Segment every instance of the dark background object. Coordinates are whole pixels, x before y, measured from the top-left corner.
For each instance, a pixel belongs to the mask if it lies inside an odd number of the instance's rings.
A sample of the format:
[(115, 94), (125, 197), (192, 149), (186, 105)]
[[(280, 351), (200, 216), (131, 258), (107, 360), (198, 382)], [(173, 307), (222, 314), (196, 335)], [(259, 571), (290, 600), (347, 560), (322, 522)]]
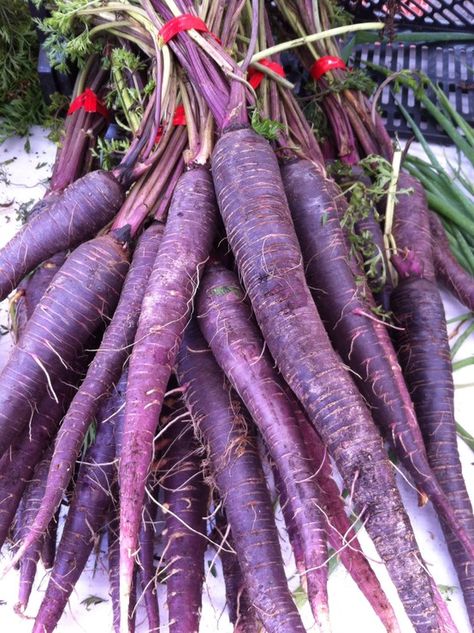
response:
[[(72, 94), (76, 72), (72, 72), (67, 74), (59, 72), (51, 68), (46, 51), (44, 46), (45, 34), (37, 24), (36, 29), (39, 42), (39, 49), (37, 70), (39, 75), (40, 85), (44, 100), (48, 104), (50, 103), (52, 94), (56, 92), (68, 96)], [(42, 6), (38, 8), (32, 2), (28, 2), (30, 13), (33, 19), (43, 19), (48, 16), (48, 10)]]
[[(472, 30), (474, 22), (474, 2), (470, 0), (399, 0), (399, 9), (395, 16), (395, 25), (403, 27), (412, 31), (419, 30), (439, 30), (443, 31), (454, 30)], [(341, 0), (344, 7), (355, 16), (357, 23), (375, 19), (385, 20), (387, 15), (386, 8), (389, 0)]]
[[(452, 32), (452, 39), (449, 43), (425, 44), (411, 44), (402, 42), (363, 44), (356, 45), (349, 64), (364, 67), (367, 62), (371, 62), (395, 71), (403, 69), (420, 70), (441, 87), (457, 110), (470, 125), (474, 125), (474, 0), (400, 0), (398, 10), (393, 17), (397, 33), (422, 31), (427, 32)], [(397, 105), (397, 100), (403, 105), (418, 125), (429, 142), (450, 143), (450, 139), (414, 96), (412, 91), (402, 86), (399, 93), (394, 96), (390, 85), (383, 90), (379, 103), (379, 107), (389, 132), (396, 133), (401, 137), (407, 137), (413, 134)], [(386, 20), (388, 0), (341, 0), (344, 7), (353, 14), (356, 22)], [(473, 44), (466, 42), (456, 42), (456, 33), (472, 32)], [(379, 84), (385, 77), (367, 68), (369, 73)]]
[[(470, 125), (474, 125), (474, 45), (468, 46), (464, 44), (455, 45), (417, 45), (395, 42), (391, 44), (376, 43), (372, 45), (365, 44), (357, 46), (350, 65), (364, 67), (368, 61), (395, 71), (403, 69), (421, 70), (435, 83), (440, 86), (456, 109)], [(397, 100), (404, 106), (421, 130), (427, 140), (443, 144), (451, 143), (450, 139), (408, 88), (401, 85), (399, 92), (393, 95), (393, 84), (385, 87), (378, 104), (389, 132), (405, 138), (414, 135), (397, 105)], [(380, 83), (385, 77), (367, 68), (368, 74)], [(428, 89), (428, 96), (436, 100)]]

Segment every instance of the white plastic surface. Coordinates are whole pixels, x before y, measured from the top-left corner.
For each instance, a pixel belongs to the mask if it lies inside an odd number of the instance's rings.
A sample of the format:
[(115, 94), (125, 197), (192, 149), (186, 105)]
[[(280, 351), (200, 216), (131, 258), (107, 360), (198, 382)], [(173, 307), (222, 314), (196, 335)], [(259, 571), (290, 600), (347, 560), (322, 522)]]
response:
[[(0, 146), (0, 246), (7, 242), (20, 225), (14, 220), (19, 203), (40, 199), (54, 159), (55, 148), (46, 138), (43, 130), (36, 128), (30, 140), (30, 153), (24, 151), (24, 139), (12, 139)], [(409, 485), (399, 476), (400, 488), (413, 524), (423, 557), (437, 584), (449, 589), (443, 590), (449, 599), (448, 606), (460, 633), (471, 633), (456, 575), (449, 558), (438, 522), (430, 506), (418, 509), (416, 496)], [(58, 633), (80, 633), (92, 631), (111, 631), (111, 608), (105, 559), (100, 555), (97, 562), (94, 556), (89, 561), (86, 572), (80, 580), (57, 629)], [(366, 633), (381, 633), (384, 629), (343, 567), (339, 563), (330, 576), (329, 588), (331, 615), (334, 633), (362, 630)], [(22, 633), (32, 630), (32, 618), (39, 606), (48, 579), (40, 567), (37, 576), (37, 584), (25, 616), (21, 617), (13, 612), (18, 586), (18, 574), (14, 570), (0, 580), (0, 620), (3, 631)], [(201, 633), (230, 632), (232, 628), (225, 612), (225, 600), (221, 568), (217, 564), (216, 575), (207, 572), (203, 601)], [(474, 367), (469, 367), (455, 373), (455, 405), (457, 419), (470, 433), (474, 434), (473, 410), (474, 406)], [(412, 631), (394, 590), (365, 533), (361, 530), (359, 537), (362, 545), (396, 610), (403, 633)], [(458, 442), (466, 480), (474, 501), (473, 454), (463, 442)], [(465, 308), (443, 293), (447, 318), (466, 312)], [(288, 544), (284, 543), (284, 555), (292, 590), (300, 583), (295, 576)], [(10, 342), (8, 334), (0, 338), (0, 369), (5, 364)], [(456, 360), (474, 355), (474, 337), (465, 344)], [(163, 625), (161, 630), (166, 633), (165, 587), (160, 587), (160, 603)], [(144, 610), (140, 604), (137, 616), (137, 633), (147, 630)], [(105, 601), (88, 609), (82, 602), (90, 596), (98, 596)], [(0, 325), (8, 325), (7, 301), (0, 305)], [(309, 631), (314, 631), (308, 607), (303, 605), (302, 612)], [(213, 561), (214, 551), (208, 550), (207, 562)], [(440, 158), (444, 158), (445, 150), (438, 147), (437, 153)], [(279, 519), (280, 533), (285, 532)], [(4, 547), (3, 555), (8, 558), (8, 551)], [(455, 158), (451, 152), (450, 161)]]

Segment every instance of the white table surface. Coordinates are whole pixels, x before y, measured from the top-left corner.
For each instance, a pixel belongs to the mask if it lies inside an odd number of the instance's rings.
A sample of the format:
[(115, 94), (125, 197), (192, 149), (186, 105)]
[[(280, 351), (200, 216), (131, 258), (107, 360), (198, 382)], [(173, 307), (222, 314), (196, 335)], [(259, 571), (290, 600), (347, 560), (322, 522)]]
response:
[[(20, 225), (14, 220), (19, 204), (40, 198), (51, 169), (55, 151), (42, 128), (34, 128), (30, 141), (30, 153), (24, 151), (25, 139), (12, 138), (0, 146), (0, 246), (7, 242)], [(471, 629), (466, 614), (456, 576), (448, 555), (437, 519), (431, 507), (418, 508), (415, 494), (402, 478), (398, 477), (401, 491), (414, 528), (423, 557), (437, 584), (450, 588), (448, 606), (460, 633), (470, 633)], [(111, 610), (105, 559), (100, 555), (97, 563), (92, 557), (70, 600), (68, 607), (56, 630), (60, 633), (77, 633), (94, 630), (111, 631)], [(331, 575), (329, 583), (330, 610), (334, 633), (363, 630), (367, 633), (380, 633), (384, 629), (343, 567), (340, 563)], [(18, 573), (13, 571), (0, 580), (0, 619), (2, 630), (23, 633), (31, 630), (33, 617), (41, 601), (47, 582), (47, 575), (39, 566), (36, 585), (25, 616), (21, 617), (13, 613), (18, 583)], [(232, 631), (225, 609), (225, 599), (221, 568), (217, 566), (217, 578), (208, 572), (205, 584), (201, 625), (201, 632), (212, 633)], [(470, 433), (474, 435), (474, 369), (470, 367), (457, 371), (454, 376), (456, 385), (455, 400), (456, 418)], [(410, 633), (412, 629), (399, 602), (395, 591), (366, 534), (361, 530), (358, 537), (396, 611), (403, 633)], [(459, 447), (465, 477), (474, 502), (473, 452), (460, 440)], [(443, 292), (444, 304), (448, 318), (466, 312), (465, 308)], [(295, 589), (300, 583), (295, 576), (289, 548), (284, 541), (284, 556), (291, 587)], [(0, 369), (5, 362), (10, 346), (10, 336), (0, 337)], [(162, 618), (162, 632), (166, 633), (165, 587), (160, 587), (159, 595)], [(144, 609), (140, 604), (137, 614), (137, 632), (147, 631)], [(474, 355), (474, 336), (463, 347), (457, 359)], [(101, 596), (105, 601), (88, 609), (80, 602), (92, 595)], [(309, 631), (315, 631), (307, 605), (303, 605), (302, 614)], [(6, 301), (0, 304), (0, 324), (7, 325), (8, 320)], [(437, 157), (453, 161), (454, 154), (437, 147)], [(421, 148), (412, 145), (412, 149), (422, 157)], [(284, 531), (280, 517), (278, 523), (282, 537)], [(207, 557), (210, 562), (214, 553), (209, 551)], [(5, 547), (2, 554), (8, 558), (8, 552)]]

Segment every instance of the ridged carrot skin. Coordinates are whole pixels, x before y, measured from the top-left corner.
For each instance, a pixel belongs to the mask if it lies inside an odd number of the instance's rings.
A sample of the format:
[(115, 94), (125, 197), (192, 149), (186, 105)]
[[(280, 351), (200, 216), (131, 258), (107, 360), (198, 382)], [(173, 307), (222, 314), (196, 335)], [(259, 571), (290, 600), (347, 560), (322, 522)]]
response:
[(238, 268), (264, 338), (283, 377), (303, 405), (311, 422), (319, 432), (352, 495), (353, 503), (389, 572), (408, 615), (418, 633), (431, 633), (440, 631), (429, 575), (424, 568), (411, 526), (397, 489), (393, 469), (383, 447), (381, 438), (362, 398), (331, 346), (306, 283), (302, 255), (291, 219), (276, 159), (269, 144), (246, 127), (223, 134), (216, 144), (212, 160), (213, 177), (219, 206)]
[[(412, 396), (423, 433), (431, 465), (438, 480), (448, 496), (457, 518), (474, 540), (474, 520), (471, 503), (464, 481), (458, 451), (453, 404), (454, 392), (451, 360), (443, 307), (437, 287), (430, 280), (416, 278), (401, 281), (392, 294), (392, 307), (398, 325), (404, 329), (396, 333), (399, 355)], [(458, 574), (469, 616), (474, 626), (474, 562), (467, 557), (464, 549), (448, 527), (446, 522), (442, 521), (446, 540)]]
[(115, 424), (114, 414), (122, 405), (120, 394), (115, 393), (106, 400), (99, 410), (97, 432), (94, 444), (85, 453), (83, 463), (80, 468), (74, 491), (48, 585), (34, 624), (33, 633), (50, 633), (55, 629), (65, 608), (76, 583), (82, 573), (93, 547), (98, 532), (104, 525), (111, 506), (111, 491), (115, 470), (114, 460), (115, 452), (114, 428)]
[(21, 341), (14, 347), (0, 378), (0, 456), (6, 451), (15, 437), (19, 435), (28, 423), (33, 408), (42, 398), (48, 387), (48, 382), (64, 372), (64, 367), (70, 365), (86, 342), (112, 312), (118, 300), (121, 286), (128, 267), (128, 249), (114, 235), (109, 234), (83, 244), (69, 257), (31, 317)]
[(372, 313), (372, 309), (375, 305), (361, 269), (350, 252), (350, 248), (340, 224), (340, 211), (335, 202), (337, 192), (334, 185), (309, 161), (298, 160), (282, 167), (282, 176), (295, 228), (302, 250), (308, 284), (334, 347), (354, 373), (354, 380), (371, 409), (372, 416), (385, 437), (394, 444), (398, 456), (417, 486), (428, 496), (440, 516), (459, 534), (463, 526), (456, 523), (452, 508), (431, 469), (411, 398), (386, 325)]
[[(454, 516), (474, 543), (474, 521), (473, 510), (464, 480), (458, 451), (454, 409), (454, 389), (450, 351), (444, 307), (435, 280), (428, 206), (423, 188), (411, 175), (401, 173), (398, 187), (412, 190), (412, 194), (400, 194), (396, 205), (393, 232), (399, 254), (391, 259), (398, 271), (399, 282), (391, 297), (391, 307), (397, 322), (404, 329), (395, 333), (401, 366), (415, 407), (417, 418), (424, 440), (430, 464), (441, 487), (449, 499)], [(474, 627), (474, 557), (467, 552), (451, 529), (450, 522), (442, 520), (442, 525), (445, 536), (458, 576), (471, 622)]]
[(164, 492), (165, 507), (171, 511), (165, 516), (164, 545), (164, 558), (166, 570), (167, 603), (168, 607), (168, 625), (170, 633), (198, 633), (200, 620), (204, 574), (204, 556), (207, 545), (206, 534), (206, 520), (209, 497), (209, 491), (204, 479), (201, 449), (194, 436), (191, 420), (185, 418), (172, 424), (169, 435), (171, 442), (161, 457), (160, 464), (166, 472), (160, 479)]
[(40, 301), (57, 272), (64, 262), (67, 256), (65, 252), (61, 252), (54, 255), (47, 260), (41, 263), (32, 274), (22, 280), (18, 287), (13, 299), (14, 308), (12, 316), (12, 328), (15, 339), (15, 344), (20, 339), (28, 320), (32, 315), (36, 306)]
[(32, 526), (32, 533), (39, 535), (45, 531), (53, 515), (70, 480), (73, 467), (81, 448), (88, 427), (100, 405), (118, 382), (135, 336), (142, 301), (163, 233), (162, 224), (154, 223), (140, 237), (129, 269), (124, 281), (117, 307), (101, 341), (100, 346), (90, 364), (85, 377), (74, 397), (63, 420), (56, 439), (54, 453), (48, 478), (48, 492)]
[(226, 600), (226, 604), (230, 620), (234, 626), (233, 633), (261, 633), (262, 629), (259, 623), (245, 587), (244, 579), (242, 573), (238, 560), (237, 555), (230, 550), (235, 551), (235, 545), (231, 533), (227, 531), (227, 521), (222, 513), (219, 513), (216, 519), (219, 529), (219, 533), (222, 538), (227, 534), (224, 547), (219, 550), (219, 556), (221, 560), (225, 586)]
[(48, 258), (56, 253), (72, 248), (84, 241), (92, 238), (115, 216), (123, 201), (125, 193), (123, 187), (110, 172), (94, 170), (70, 185), (51, 203), (49, 197), (45, 198), (45, 203), (16, 234), (0, 251), (0, 300), (4, 299), (18, 284), (25, 275)]
[[(160, 629), (160, 622), (156, 580), (157, 571), (154, 562), (154, 558), (156, 533), (157, 503), (147, 495), (144, 503), (142, 519), (142, 524), (139, 536), (139, 553), (138, 576), (140, 584), (140, 595), (144, 602), (147, 616), (148, 626), (149, 633), (158, 633)], [(152, 488), (151, 495), (155, 494)]]
[[(172, 371), (184, 329), (192, 309), (192, 302), (201, 271), (208, 257), (216, 229), (217, 211), (211, 177), (207, 168), (197, 167), (183, 174), (175, 188), (163, 237), (143, 302), (132, 354), (130, 359), (125, 420), (119, 471), (121, 516), (121, 612), (126, 614), (139, 529), (146, 482), (153, 456), (153, 439), (168, 382)], [(125, 618), (121, 626), (124, 633), (127, 629)]]
[(252, 316), (250, 307), (246, 302), (236, 274), (217, 263), (210, 263), (206, 268), (197, 296), (197, 314), (199, 325), (218, 363), (243, 401), (260, 432), (286, 488), (291, 513), (295, 518), (304, 553), (308, 596), (315, 619), (322, 630), (329, 629), (329, 612), (327, 590), (327, 546), (326, 523), (320, 509), (320, 501), (313, 478), (314, 474), (294, 411), (293, 401), (288, 397), (280, 376), (275, 372), (273, 359), (265, 348), (265, 343)]
[(187, 328), (178, 358), (177, 373), (180, 384), (186, 387), (184, 396), (201, 440), (206, 447), (213, 478), (224, 506), (235, 544), (236, 552), (250, 600), (267, 633), (304, 633), (305, 630), (289, 591), (285, 575), (271, 501), (266, 485), (254, 433), (241, 402), (230, 387), (202, 337), (196, 324), (191, 322)]
[(451, 252), (449, 243), (440, 219), (436, 214), (430, 211), (429, 218), (432, 240), (432, 248), (434, 264), (437, 277), (456, 298), (465, 306), (470, 310), (474, 312), (474, 277), (462, 267)]
[[(35, 469), (33, 477), (23, 495), (22, 501), (23, 509), (21, 517), (22, 528), (18, 535), (22, 541), (25, 537), (33, 520), (41, 504), (46, 484), (47, 475), (54, 446), (50, 445)], [(18, 601), (15, 607), (15, 611), (22, 612), (27, 607), (36, 573), (37, 563), (40, 557), (44, 539), (40, 539), (29, 548), (20, 562), (20, 577), (19, 584)]]

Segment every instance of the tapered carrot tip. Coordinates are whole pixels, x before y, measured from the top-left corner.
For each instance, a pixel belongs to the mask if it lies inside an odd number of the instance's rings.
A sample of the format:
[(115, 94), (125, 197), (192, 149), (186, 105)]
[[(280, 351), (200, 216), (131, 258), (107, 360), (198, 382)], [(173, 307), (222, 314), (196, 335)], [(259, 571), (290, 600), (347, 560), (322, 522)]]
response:
[(317, 629), (319, 633), (331, 633), (331, 627), (329, 615), (328, 605), (323, 603), (318, 603), (317, 601), (311, 600), (311, 606), (312, 612), (315, 618)]
[[(120, 633), (130, 633), (129, 624), (130, 624), (129, 615), (129, 610), (130, 598), (132, 590), (133, 573), (134, 565), (134, 557), (127, 554), (126, 556), (122, 555), (120, 562)], [(125, 551), (130, 551), (127, 547)]]

